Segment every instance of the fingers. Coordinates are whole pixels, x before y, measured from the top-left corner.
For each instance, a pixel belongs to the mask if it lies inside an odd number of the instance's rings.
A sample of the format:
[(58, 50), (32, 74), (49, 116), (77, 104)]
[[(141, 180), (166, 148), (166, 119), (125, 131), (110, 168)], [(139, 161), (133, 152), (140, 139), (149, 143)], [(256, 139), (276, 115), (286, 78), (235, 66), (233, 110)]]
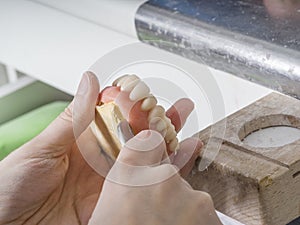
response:
[(75, 135), (77, 137), (87, 128), (94, 118), (95, 116), (95, 107), (98, 100), (99, 87), (99, 83), (97, 77), (91, 72), (86, 72), (83, 76), (73, 102), (74, 102), (72, 113), (74, 114), (72, 116)]
[(117, 160), (123, 163), (134, 166), (149, 166), (157, 164), (160, 164), (163, 155), (166, 150), (166, 146), (163, 138), (158, 132), (151, 130), (143, 130), (127, 142), (125, 144), (120, 152)]
[(281, 19), (285, 18), (292, 19), (299, 19), (300, 17), (299, 13), (298, 13), (297, 9), (300, 9), (300, 3), (299, 1), (289, 0), (281, 1), (283, 0), (264, 0), (264, 5), (265, 5), (268, 12), (272, 17)]
[[(195, 161), (199, 155), (203, 144), (199, 139), (195, 138), (190, 138), (183, 141), (180, 145), (180, 150), (176, 155), (172, 155), (170, 159), (176, 167), (181, 168), (180, 171), (181, 176), (185, 178), (191, 171), (194, 165)], [(181, 129), (190, 113), (193, 111), (194, 105), (192, 101), (188, 99), (180, 99), (168, 110), (166, 114), (171, 118), (172, 122), (176, 128), (177, 132)], [(158, 153), (159, 157), (153, 161), (152, 157), (149, 158), (145, 153), (144, 156), (138, 152), (131, 152), (129, 153), (127, 149), (124, 155), (119, 156), (119, 160), (124, 160), (122, 157), (125, 155), (127, 157), (127, 152), (132, 157), (134, 154), (134, 157), (129, 160), (131, 165), (137, 165), (137, 163), (141, 163), (138, 165), (149, 165), (153, 164), (158, 163), (163, 159)], [(133, 137), (128, 123), (125, 122), (120, 124), (118, 132), (120, 140), (126, 141)], [(141, 144), (140, 148), (143, 148), (145, 143), (140, 142)], [(163, 158), (168, 155), (163, 152)], [(124, 149), (120, 152), (124, 153)]]
[[(180, 143), (180, 150), (171, 159), (173, 162), (173, 164), (180, 168), (180, 172), (181, 176), (185, 178), (191, 171), (194, 165), (195, 161), (198, 157), (200, 153), (203, 143), (198, 139), (190, 138)], [(165, 114), (171, 119), (172, 123), (175, 127), (175, 129), (178, 133), (184, 125), (188, 117), (194, 108), (194, 104), (191, 100), (187, 98), (183, 98), (174, 103), (174, 104)]]
[[(37, 138), (37, 142), (44, 145), (56, 147), (59, 146), (62, 150), (67, 145), (74, 142), (75, 138), (79, 136), (88, 126), (94, 118), (95, 108), (96, 102), (98, 97), (99, 89), (99, 85), (97, 77), (91, 72), (87, 72), (83, 75), (76, 94), (72, 102), (65, 111), (44, 130)], [(48, 150), (53, 149), (51, 148), (47, 148)]]
[(172, 163), (179, 168), (180, 168), (180, 175), (184, 178), (186, 178), (191, 171), (194, 165), (196, 160), (200, 154), (203, 144), (199, 139), (195, 138), (188, 138), (180, 143), (180, 148), (176, 155), (175, 155)]
[(175, 127), (176, 132), (179, 132), (185, 123), (188, 117), (193, 110), (194, 108), (194, 103), (189, 99), (187, 98), (183, 98), (174, 103), (166, 113), (167, 117), (168, 117), (171, 119), (172, 123)]
[(121, 150), (119, 155), (114, 165), (108, 174), (107, 179), (116, 183), (131, 186), (142, 186), (149, 185), (160, 182), (165, 179), (165, 174), (161, 174), (157, 175), (156, 170), (157, 166), (161, 164), (162, 157), (166, 151), (166, 145), (162, 136), (158, 132), (150, 130), (143, 130), (127, 142), (125, 144)]

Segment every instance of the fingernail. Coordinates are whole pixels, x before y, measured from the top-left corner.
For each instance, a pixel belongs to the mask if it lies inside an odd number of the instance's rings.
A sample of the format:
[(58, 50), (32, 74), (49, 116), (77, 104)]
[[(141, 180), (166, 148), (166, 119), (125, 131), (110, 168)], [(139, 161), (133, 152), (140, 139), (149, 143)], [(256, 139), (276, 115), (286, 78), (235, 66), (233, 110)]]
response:
[(78, 95), (82, 95), (86, 94), (89, 88), (90, 84), (90, 75), (89, 73), (91, 72), (85, 72), (82, 77), (82, 78), (78, 87), (77, 93)]
[(199, 138), (193, 138), (197, 144), (196, 145), (194, 150), (194, 154), (200, 155), (199, 154), (203, 151), (201, 151), (204, 145), (203, 141), (199, 140)]
[(202, 148), (204, 145), (203, 141), (200, 140), (200, 141), (199, 145), (200, 143), (200, 147), (198, 148)]
[(150, 137), (152, 133), (150, 130), (143, 130), (137, 134), (136, 137), (138, 139), (142, 140), (146, 139)]
[(204, 152), (202, 150), (204, 145), (202, 141), (201, 142), (201, 143), (198, 148), (195, 152), (194, 155), (195, 153), (195, 160), (200, 156), (202, 156), (200, 155)]

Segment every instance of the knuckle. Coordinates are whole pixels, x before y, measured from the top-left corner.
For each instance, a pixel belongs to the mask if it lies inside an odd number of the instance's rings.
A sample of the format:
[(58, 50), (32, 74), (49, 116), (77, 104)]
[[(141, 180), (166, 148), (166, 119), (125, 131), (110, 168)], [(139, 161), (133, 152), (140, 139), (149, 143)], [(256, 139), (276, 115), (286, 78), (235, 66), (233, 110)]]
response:
[(196, 193), (198, 194), (198, 206), (203, 209), (204, 208), (209, 209), (213, 208), (213, 201), (211, 195), (209, 193), (200, 191), (200, 192)]
[(66, 116), (71, 117), (72, 117), (72, 108), (70, 104), (67, 108), (65, 108), (64, 112)]
[(70, 122), (72, 119), (72, 110), (69, 105), (62, 113), (60, 113), (59, 117), (61, 120)]
[(202, 192), (204, 191), (200, 192), (202, 199), (207, 202), (212, 202), (212, 198), (210, 194), (206, 192)]

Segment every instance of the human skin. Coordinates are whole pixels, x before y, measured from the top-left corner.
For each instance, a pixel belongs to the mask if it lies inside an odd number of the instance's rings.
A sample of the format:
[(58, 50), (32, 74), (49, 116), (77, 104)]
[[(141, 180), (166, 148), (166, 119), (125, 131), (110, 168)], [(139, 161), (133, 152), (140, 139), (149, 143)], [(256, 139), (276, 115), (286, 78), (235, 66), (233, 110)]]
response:
[(112, 168), (105, 181), (101, 195), (90, 221), (91, 225), (103, 224), (108, 225), (117, 225), (121, 224), (126, 225), (180, 225), (184, 224), (191, 225), (219, 225), (221, 224), (215, 212), (211, 198), (207, 193), (193, 190), (190, 185), (183, 180), (177, 172), (179, 170), (174, 166), (168, 163), (160, 163), (166, 149), (163, 139), (157, 131), (143, 130), (127, 142), (121, 151), (117, 161)]
[[(95, 106), (98, 100), (99, 84), (96, 76), (89, 72), (86, 72), (83, 77), (73, 101), (65, 111), (38, 136), (15, 151), (0, 162), (0, 225), (8, 224), (12, 225), (17, 224), (63, 224), (65, 225), (88, 224), (91, 216), (97, 204), (105, 179), (91, 168), (82, 156), (76, 141), (80, 139), (83, 144), (90, 136), (89, 125), (94, 118)], [(199, 154), (202, 145), (199, 140), (189, 139), (182, 143), (179, 152), (173, 160), (174, 164), (180, 162), (185, 152), (191, 151), (191, 146), (197, 146), (193, 153), (193, 155), (187, 164), (180, 172), (185, 176), (191, 169), (195, 160)], [(177, 108), (181, 108), (182, 101), (177, 101)], [(108, 207), (110, 203), (104, 202), (102, 207)], [(212, 206), (211, 200), (206, 197), (206, 201)], [(108, 198), (110, 193), (101, 195)], [(96, 224), (103, 224), (102, 222), (96, 220)], [(74, 134), (74, 127), (76, 127), (76, 138)], [(175, 184), (174, 191), (179, 188)], [(179, 182), (184, 181), (180, 177)], [(209, 210), (214, 210), (211, 206)]]
[(275, 18), (280, 19), (300, 19), (300, 1), (298, 0), (265, 0), (263, 1), (270, 15)]

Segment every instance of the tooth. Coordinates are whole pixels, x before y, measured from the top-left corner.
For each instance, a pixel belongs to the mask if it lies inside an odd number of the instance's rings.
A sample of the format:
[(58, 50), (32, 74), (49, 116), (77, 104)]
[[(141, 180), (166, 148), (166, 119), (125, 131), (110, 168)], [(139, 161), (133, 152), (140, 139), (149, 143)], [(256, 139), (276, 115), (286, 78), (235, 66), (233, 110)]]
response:
[(152, 109), (157, 103), (157, 101), (155, 97), (151, 95), (152, 96), (150, 96), (143, 100), (141, 107), (141, 110), (144, 111), (148, 111)]
[(164, 121), (163, 122), (162, 118), (158, 117), (153, 117), (155, 118), (151, 118), (149, 122), (149, 128), (154, 128), (156, 130), (162, 130), (166, 129), (166, 125)]
[(124, 77), (119, 80), (117, 84), (118, 87), (121, 87), (128, 77), (128, 75)]
[(122, 87), (125, 83), (131, 79), (140, 79), (135, 75), (126, 75), (122, 76), (119, 78), (114, 82), (113, 83), (114, 85), (115, 83), (117, 87), (118, 86)]
[(166, 130), (167, 128), (165, 122), (160, 118), (158, 117), (154, 117), (158, 119), (157, 120), (154, 125), (157, 131), (161, 132), (162, 131)]
[(163, 119), (159, 117), (153, 117), (155, 118), (151, 118), (149, 124), (149, 129), (158, 131), (162, 136), (166, 136), (165, 135), (167, 131), (167, 125)]
[(166, 135), (167, 129), (165, 129), (161, 131), (160, 132), (163, 137), (167, 136)]
[(129, 92), (133, 90), (135, 86), (139, 83), (140, 79), (134, 75), (129, 77), (123, 82), (123, 84), (121, 86), (121, 91), (125, 91)]
[(134, 88), (130, 93), (129, 97), (131, 101), (137, 101), (142, 99), (148, 96), (150, 91), (149, 87), (142, 81), (140, 81)]
[(165, 116), (165, 111), (163, 107), (159, 105), (156, 105), (149, 113), (148, 118), (149, 122), (152, 118), (159, 117), (163, 118), (164, 114)]
[(168, 144), (169, 150), (173, 152), (178, 150), (179, 146), (178, 141), (178, 139), (176, 138), (174, 139)]
[(129, 75), (124, 75), (120, 77), (115, 80), (114, 80), (112, 85), (115, 86), (119, 86), (118, 83), (122, 80), (128, 76)]
[(164, 121), (160, 119), (156, 125), (158, 131), (162, 131), (166, 129), (166, 125)]
[(172, 127), (173, 126), (169, 126), (166, 133), (165, 139), (167, 143), (168, 143), (175, 138), (177, 134), (174, 128), (174, 126)]
[(175, 127), (172, 123), (170, 119), (171, 118), (169, 118), (165, 116), (164, 119), (164, 120), (166, 123), (168, 127), (167, 132), (165, 138), (166, 142), (168, 143), (176, 137), (177, 133), (175, 129)]
[(171, 119), (166, 116), (164, 118), (165, 122), (169, 125), (167, 126), (173, 126), (172, 121), (171, 123)]

